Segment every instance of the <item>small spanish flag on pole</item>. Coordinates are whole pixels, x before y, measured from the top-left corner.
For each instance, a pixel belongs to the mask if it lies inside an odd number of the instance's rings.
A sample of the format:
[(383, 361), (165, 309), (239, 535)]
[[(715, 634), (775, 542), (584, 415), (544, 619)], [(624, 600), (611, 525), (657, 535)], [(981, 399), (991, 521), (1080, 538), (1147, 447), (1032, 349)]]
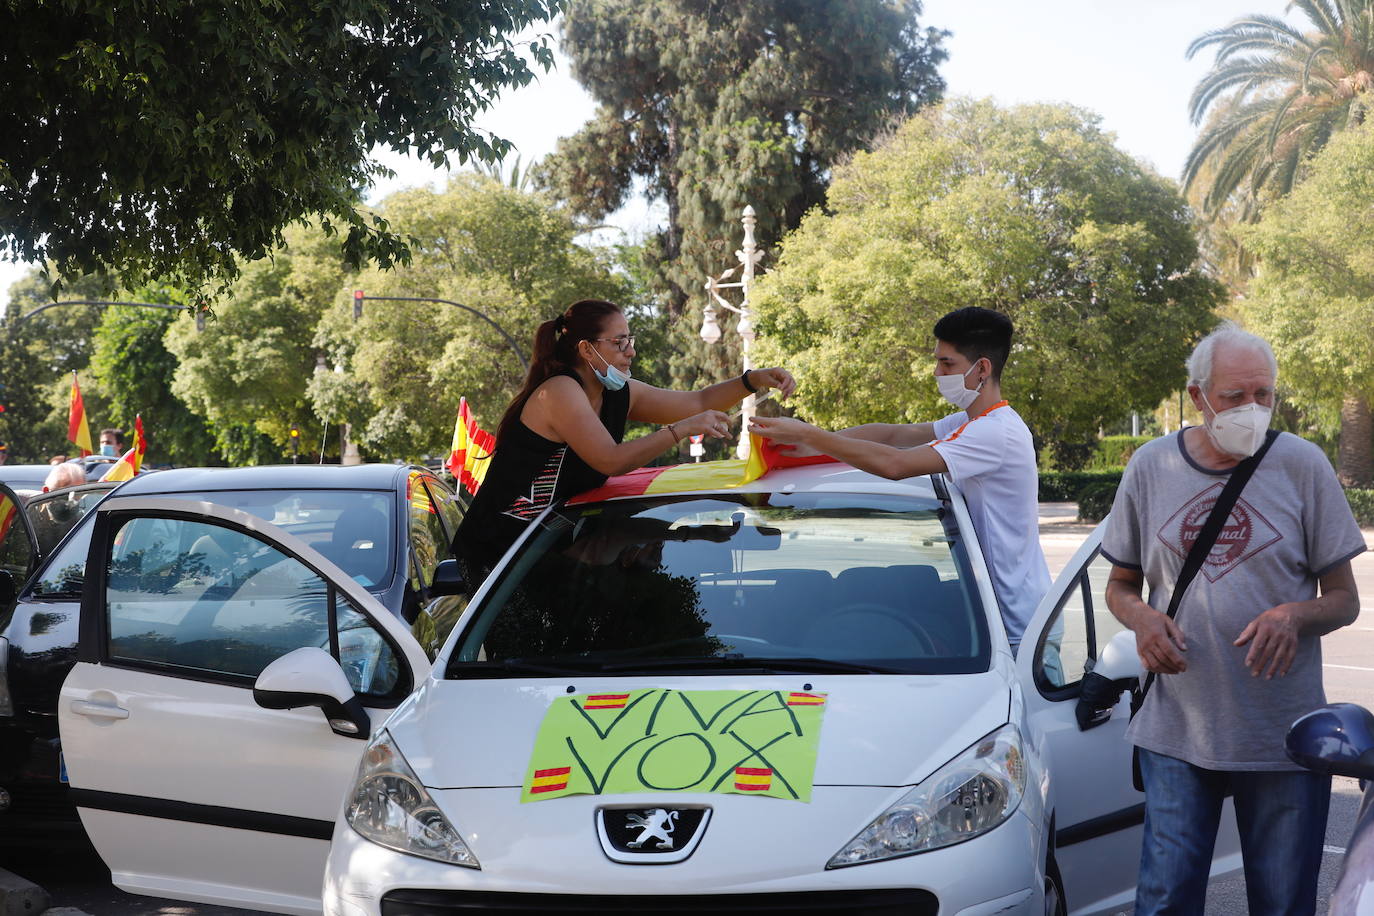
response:
[(91, 436), (77, 377), (77, 373), (73, 369), (73, 378), (70, 401), (68, 437), (71, 442), (79, 448), (81, 457), (90, 456), (93, 452)]
[(469, 494), (475, 495), (485, 476), (495, 445), (495, 437), (477, 425), (465, 397), (461, 399), (451, 447), (451, 453), (446, 463), (449, 470)]
[(146, 442), (141, 421), (141, 415), (136, 415), (134, 432), (133, 445), (100, 479), (104, 481), (121, 481), (130, 479), (140, 472), (144, 454), (146, 450)]

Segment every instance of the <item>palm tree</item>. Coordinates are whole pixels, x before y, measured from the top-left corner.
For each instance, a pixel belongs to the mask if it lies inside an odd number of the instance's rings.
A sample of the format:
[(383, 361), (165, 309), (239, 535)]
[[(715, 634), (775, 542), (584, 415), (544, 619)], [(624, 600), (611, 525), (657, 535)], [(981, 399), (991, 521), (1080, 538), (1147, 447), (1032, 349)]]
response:
[[(1183, 169), (1184, 190), (1206, 218), (1211, 232), (1206, 246), (1215, 261), (1226, 264), (1238, 292), (1253, 272), (1253, 260), (1229, 231), (1235, 224), (1257, 220), (1264, 202), (1287, 194), (1302, 177), (1304, 166), (1338, 131), (1363, 123), (1374, 103), (1374, 0), (1290, 0), (1286, 11), (1300, 10), (1312, 28), (1302, 32), (1278, 17), (1248, 15), (1194, 39), (1186, 56), (1215, 47), (1215, 64), (1194, 89), (1190, 102), (1190, 116), (1201, 128)], [(1374, 425), (1366, 392), (1350, 391), (1342, 400), (1338, 472), (1344, 484), (1367, 486), (1374, 477), (1370, 448)]]
[(1189, 110), (1194, 124), (1203, 124), (1184, 167), (1184, 188), (1192, 193), (1194, 182), (1206, 182), (1194, 196), (1208, 216), (1239, 207), (1245, 219), (1254, 219), (1264, 198), (1286, 194), (1300, 178), (1304, 164), (1334, 133), (1364, 121), (1374, 100), (1374, 0), (1290, 0), (1287, 10), (1300, 9), (1313, 28), (1302, 33), (1279, 17), (1250, 15), (1199, 36), (1188, 46), (1187, 57), (1215, 46), (1215, 64), (1194, 89)]

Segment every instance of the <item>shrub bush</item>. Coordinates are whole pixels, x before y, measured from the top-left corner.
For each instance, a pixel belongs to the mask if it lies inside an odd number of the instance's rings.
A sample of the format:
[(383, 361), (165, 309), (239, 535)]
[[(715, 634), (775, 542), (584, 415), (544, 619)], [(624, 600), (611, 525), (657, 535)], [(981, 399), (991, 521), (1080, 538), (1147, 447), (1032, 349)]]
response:
[(1098, 483), (1109, 483), (1114, 491), (1122, 477), (1122, 471), (1118, 469), (1097, 471), (1052, 471), (1042, 472), (1039, 477), (1038, 499), (1043, 502), (1064, 501), (1076, 502), (1085, 487)]
[(1104, 437), (1097, 442), (1092, 455), (1084, 467), (1085, 470), (1107, 470), (1124, 468), (1135, 451), (1152, 438), (1148, 436), (1113, 435)]
[(1088, 484), (1078, 494), (1078, 521), (1083, 522), (1096, 523), (1101, 521), (1111, 510), (1119, 482), (1100, 481)]
[(1358, 523), (1363, 527), (1369, 527), (1374, 526), (1374, 490), (1368, 489), (1357, 489), (1351, 488), (1344, 491), (1353, 513)]

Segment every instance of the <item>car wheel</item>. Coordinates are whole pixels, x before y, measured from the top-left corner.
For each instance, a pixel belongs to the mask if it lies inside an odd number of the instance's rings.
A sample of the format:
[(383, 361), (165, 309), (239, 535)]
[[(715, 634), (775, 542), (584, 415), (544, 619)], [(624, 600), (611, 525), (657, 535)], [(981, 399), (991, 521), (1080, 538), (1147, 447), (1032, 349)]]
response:
[(1067, 912), (1063, 890), (1062, 879), (1056, 862), (1052, 856), (1048, 861), (1046, 871), (1044, 893), (1044, 916), (1066, 916)]

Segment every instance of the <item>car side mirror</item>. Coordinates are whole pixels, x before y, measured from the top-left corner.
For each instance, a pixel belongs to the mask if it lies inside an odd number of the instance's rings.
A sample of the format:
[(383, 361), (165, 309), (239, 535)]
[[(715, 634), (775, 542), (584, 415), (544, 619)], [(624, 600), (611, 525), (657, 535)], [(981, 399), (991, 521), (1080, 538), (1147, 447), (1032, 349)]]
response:
[(254, 684), (253, 697), (258, 706), (269, 709), (291, 709), (316, 705), (322, 710), (331, 729), (341, 736), (366, 740), (370, 737), (371, 723), (366, 711), (336, 660), (325, 650), (314, 647), (302, 647), (286, 654), (269, 664), (259, 675)]
[(1344, 776), (1367, 780), (1374, 779), (1374, 716), (1364, 707), (1350, 703), (1332, 703), (1314, 710), (1300, 717), (1291, 725), (1284, 742), (1287, 755), (1297, 764), (1320, 774)]
[(429, 590), (431, 597), (437, 597), (458, 594), (465, 591), (466, 586), (458, 560), (454, 558), (447, 558), (442, 560), (437, 564)]
[(1130, 630), (1123, 630), (1110, 639), (1091, 669), (1085, 672), (1075, 710), (1076, 719), (1082, 732), (1103, 724), (1110, 719), (1112, 711), (1118, 702), (1122, 691), (1135, 688), (1144, 672), (1137, 652), (1135, 634)]
[(7, 570), (0, 570), (0, 610), (7, 609), (17, 599), (17, 585), (13, 574)]

